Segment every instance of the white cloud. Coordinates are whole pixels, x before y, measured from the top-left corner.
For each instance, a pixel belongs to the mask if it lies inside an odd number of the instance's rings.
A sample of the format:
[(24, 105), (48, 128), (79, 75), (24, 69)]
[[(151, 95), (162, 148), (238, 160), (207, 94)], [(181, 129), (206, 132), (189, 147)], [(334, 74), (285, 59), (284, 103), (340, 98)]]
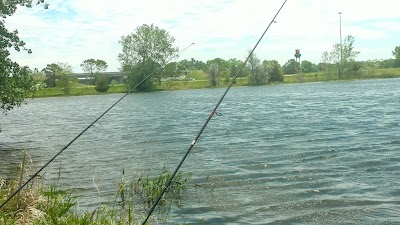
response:
[[(174, 0), (169, 1), (149, 0), (143, 1), (129, 0), (100, 1), (96, 0), (47, 0), (51, 7), (44, 11), (40, 6), (32, 9), (20, 8), (16, 14), (6, 20), (7, 27), (19, 30), (21, 36), (34, 53), (30, 55), (23, 53), (13, 54), (13, 58), (22, 64), (41, 69), (49, 63), (60, 61), (70, 63), (77, 72), (81, 71), (79, 64), (87, 58), (99, 58), (108, 62), (110, 70), (118, 70), (117, 54), (122, 50), (118, 43), (121, 36), (131, 33), (138, 26), (152, 23), (167, 30), (175, 37), (177, 45), (182, 49), (193, 42), (197, 44), (185, 52), (182, 57), (206, 60), (218, 57), (244, 59), (248, 49), (252, 48), (283, 2), (275, 0), (208, 0), (196, 1)], [(342, 12), (342, 31), (343, 37), (350, 34), (356, 37), (356, 46), (377, 58), (388, 58), (395, 46), (379, 47), (379, 43), (395, 43), (395, 38), (399, 36), (399, 28), (400, 17), (396, 9), (397, 0), (382, 0), (378, 2), (370, 2), (359, 0), (308, 0), (300, 1), (288, 0), (286, 4), (266, 35), (256, 52), (260, 58), (276, 59), (282, 64), (293, 56), (295, 48), (302, 49), (303, 58), (317, 63), (323, 51), (330, 50), (333, 43), (339, 42), (339, 18), (338, 11)], [(357, 40), (366, 40), (365, 45)]]

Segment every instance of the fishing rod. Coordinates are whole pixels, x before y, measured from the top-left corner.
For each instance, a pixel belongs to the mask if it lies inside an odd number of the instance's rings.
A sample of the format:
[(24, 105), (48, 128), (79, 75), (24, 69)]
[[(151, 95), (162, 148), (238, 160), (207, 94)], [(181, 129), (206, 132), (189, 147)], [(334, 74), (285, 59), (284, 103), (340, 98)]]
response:
[(155, 70), (144, 78), (137, 84), (133, 87), (124, 95), (119, 99), (104, 112), (91, 123), (83, 130), (77, 135), (66, 145), (55, 155), (49, 160), (38, 170), (22, 185), (15, 191), (0, 205), (0, 209), (3, 207), (18, 193), (31, 181), (46, 167), (57, 157), (72, 144), (91, 127), (115, 106), (129, 94), (145, 81), (152, 76), (157, 72), (161, 71), (168, 63), (174, 59), (174, 58), (179, 57), (180, 54), (190, 47), (196, 43), (192, 43), (189, 45), (181, 51), (174, 55), (164, 63), (164, 65), (159, 68)]
[(286, 4), (287, 0), (285, 0), (271, 21), (257, 42), (240, 68), (240, 69), (236, 74), (230, 84), (225, 91), (217, 103), (207, 119), (196, 136), (195, 138), (190, 145), (185, 154), (181, 160), (173, 173), (167, 182), (161, 193), (158, 196), (156, 200), (150, 209), (147, 215), (147, 216), (141, 225), (145, 225), (164, 194), (170, 185), (172, 181), (176, 175), (178, 171), (189, 154), (191, 150), (195, 145), (206, 127), (216, 112), (216, 111), (221, 103), (241, 72), (251, 56), (269, 29), (272, 23), (274, 23), (276, 18), (285, 4)]

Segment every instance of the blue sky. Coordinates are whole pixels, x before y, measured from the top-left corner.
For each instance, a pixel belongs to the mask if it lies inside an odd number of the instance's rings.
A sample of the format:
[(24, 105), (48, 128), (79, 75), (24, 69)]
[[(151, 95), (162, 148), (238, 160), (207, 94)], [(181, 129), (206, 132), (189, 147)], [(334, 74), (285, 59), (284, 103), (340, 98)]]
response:
[[(192, 42), (197, 43), (185, 51), (178, 60), (194, 58), (205, 61), (218, 57), (226, 59), (232, 58), (245, 59), (248, 49), (252, 48), (284, 0), (201, 0), (197, 1), (181, 0), (162, 1), (158, 0), (116, 0), (110, 1), (88, 0), (48, 0), (49, 9), (45, 10), (41, 7), (35, 7), (31, 9), (20, 7), (15, 15), (6, 19), (6, 26), (10, 29), (18, 29), (21, 37), (34, 52), (30, 54), (12, 52), (12, 58), (21, 64), (40, 69), (51, 63), (58, 62), (70, 63), (76, 73), (82, 71), (80, 65), (85, 59), (92, 58), (105, 60), (109, 66), (109, 71), (117, 71), (121, 65), (116, 58), (122, 48), (119, 43), (122, 35), (130, 34), (137, 27), (143, 24), (153, 24), (168, 31), (176, 40), (174, 44), (182, 50)], [(289, 0), (255, 52), (260, 59), (274, 59), (283, 64), (293, 56), (295, 49), (301, 49), (302, 59), (318, 63), (323, 52), (331, 50), (332, 44), (340, 42), (338, 12), (342, 12), (342, 36), (351, 35), (355, 37), (355, 49), (360, 51), (359, 60), (392, 58), (391, 52), (400, 44), (400, 15), (397, 8), (398, 2), (394, 0), (369, 1), (361, 0)]]

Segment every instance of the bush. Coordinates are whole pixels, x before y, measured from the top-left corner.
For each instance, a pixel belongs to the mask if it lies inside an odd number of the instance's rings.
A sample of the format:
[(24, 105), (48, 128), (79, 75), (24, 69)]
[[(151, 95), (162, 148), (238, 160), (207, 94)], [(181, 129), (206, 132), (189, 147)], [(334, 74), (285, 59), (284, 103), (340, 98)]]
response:
[(106, 75), (99, 75), (96, 80), (95, 86), (95, 90), (98, 92), (107, 92), (107, 91), (109, 88), (108, 76)]
[(109, 83), (112, 85), (117, 85), (120, 83), (115, 79), (114, 79)]

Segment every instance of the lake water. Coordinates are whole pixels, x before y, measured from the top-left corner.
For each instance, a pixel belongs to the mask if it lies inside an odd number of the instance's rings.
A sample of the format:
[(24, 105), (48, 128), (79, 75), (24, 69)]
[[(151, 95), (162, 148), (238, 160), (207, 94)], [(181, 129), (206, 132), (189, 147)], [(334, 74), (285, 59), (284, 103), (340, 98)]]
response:
[[(232, 88), (218, 111), (221, 115), (214, 117), (180, 170), (192, 173), (191, 186), (183, 194), (179, 205), (172, 206), (172, 215), (189, 224), (197, 224), (202, 220), (209, 224), (400, 224), (400, 79), (315, 83)], [(225, 89), (193, 90), (157, 92), (129, 95), (60, 156), (46, 171), (44, 177), (49, 181), (55, 181), (59, 168), (61, 173), (59, 182), (80, 194), (79, 206), (83, 209), (90, 209), (106, 201), (112, 201), (124, 167), (126, 177), (142, 175), (157, 175), (164, 166), (173, 171)], [(0, 116), (0, 175), (8, 176), (16, 171), (23, 149), (27, 149), (37, 167), (42, 165), (122, 95), (111, 95), (47, 98), (28, 100), (28, 104)], [(100, 195), (92, 182), (99, 188)]]

